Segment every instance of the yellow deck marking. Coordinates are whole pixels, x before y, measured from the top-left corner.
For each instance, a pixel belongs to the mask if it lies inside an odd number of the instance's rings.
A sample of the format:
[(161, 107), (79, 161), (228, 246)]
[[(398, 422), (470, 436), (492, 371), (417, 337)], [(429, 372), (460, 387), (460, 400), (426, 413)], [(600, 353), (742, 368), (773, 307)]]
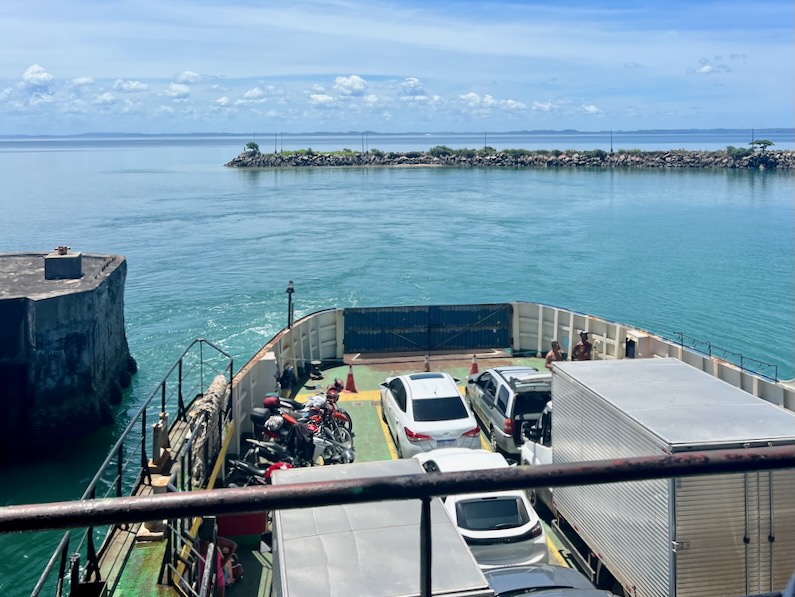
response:
[(398, 458), (396, 450), (389, 430), (387, 426), (382, 417), (382, 413), (380, 401), (376, 406), (378, 416), (378, 420), (381, 426), (386, 441), (387, 447), (389, 451), (391, 459), (395, 460)]
[(481, 430), (480, 438), (481, 440), (481, 446), (484, 450), (491, 451), (491, 447), (485, 436)]
[(552, 562), (562, 566), (567, 567), (571, 567), (567, 560), (563, 558), (558, 549), (553, 543), (550, 538), (549, 534), (547, 534), (546, 539), (548, 550), (555, 562)]

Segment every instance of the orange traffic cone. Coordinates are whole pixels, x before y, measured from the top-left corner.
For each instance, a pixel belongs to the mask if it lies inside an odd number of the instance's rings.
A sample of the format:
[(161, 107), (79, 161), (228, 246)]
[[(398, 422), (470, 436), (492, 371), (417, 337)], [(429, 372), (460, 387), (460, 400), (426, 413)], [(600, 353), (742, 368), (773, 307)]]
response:
[(472, 362), (469, 373), (471, 375), (477, 374), (479, 371), (476, 354), (472, 356)]
[(347, 376), (346, 384), (345, 389), (347, 392), (358, 393), (358, 391), (355, 385), (352, 367), (352, 365), (349, 365), (349, 372)]

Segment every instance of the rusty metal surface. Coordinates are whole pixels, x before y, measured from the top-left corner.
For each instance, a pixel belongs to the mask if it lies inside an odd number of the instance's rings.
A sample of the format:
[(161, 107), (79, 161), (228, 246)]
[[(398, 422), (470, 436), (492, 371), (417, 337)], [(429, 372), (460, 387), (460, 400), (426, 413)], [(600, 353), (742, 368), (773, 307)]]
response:
[(8, 506), (0, 509), (0, 533), (61, 529), (203, 515), (254, 512), (266, 510), (289, 509), (346, 503), (402, 499), (420, 499), (426, 496), (436, 496), (493, 490), (579, 485), (777, 469), (795, 467), (795, 446), (784, 446), (735, 450), (718, 450), (639, 458), (593, 461), (564, 465), (524, 466), (452, 473), (421, 474), (288, 485), (207, 490), (140, 497), (127, 497), (44, 504)]

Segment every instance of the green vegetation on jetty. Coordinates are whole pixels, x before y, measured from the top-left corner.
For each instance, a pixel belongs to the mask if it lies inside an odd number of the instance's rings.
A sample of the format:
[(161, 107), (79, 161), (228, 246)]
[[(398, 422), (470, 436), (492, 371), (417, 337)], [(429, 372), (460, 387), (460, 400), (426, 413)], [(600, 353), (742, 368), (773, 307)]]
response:
[(430, 166), (447, 167), (526, 167), (544, 168), (555, 167), (630, 168), (713, 168), (795, 170), (795, 151), (770, 151), (773, 142), (757, 139), (747, 149), (729, 146), (723, 151), (690, 151), (686, 150), (648, 151), (619, 149), (613, 153), (602, 150), (541, 150), (507, 149), (498, 151), (491, 147), (476, 149), (454, 149), (444, 146), (436, 146), (426, 151), (386, 152), (375, 149), (363, 153), (347, 149), (331, 152), (316, 152), (311, 149), (273, 153), (260, 153), (257, 143), (247, 143), (245, 151), (228, 163), (226, 167), (247, 168), (376, 166), (383, 167)]

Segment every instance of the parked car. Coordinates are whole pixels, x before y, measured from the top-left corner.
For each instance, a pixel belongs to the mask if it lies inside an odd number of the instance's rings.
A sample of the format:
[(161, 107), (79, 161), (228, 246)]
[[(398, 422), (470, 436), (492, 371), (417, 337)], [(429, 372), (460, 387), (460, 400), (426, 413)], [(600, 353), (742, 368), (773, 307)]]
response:
[(493, 451), (499, 451), (509, 455), (518, 455), (524, 439), (521, 435), (522, 422), (535, 422), (551, 397), (551, 372), (540, 372), (532, 367), (520, 366), (489, 368), (482, 373), (470, 375), (466, 388), (466, 398), (487, 434)]
[[(528, 500), (524, 491), (512, 490), (447, 496), (443, 498), (444, 505), (482, 569), (512, 565), (547, 563), (549, 558), (546, 534), (540, 519)], [(492, 469), (510, 466), (501, 454), (481, 449), (442, 448), (414, 456), (428, 473)]]
[(574, 568), (547, 564), (545, 565), (514, 566), (495, 568), (483, 572), (496, 597), (505, 597), (536, 596), (542, 595), (562, 597), (614, 597), (611, 592), (603, 590), (598, 590), (584, 575)]
[(405, 375), (386, 379), (380, 386), (382, 416), (388, 427), (400, 459), (441, 447), (454, 447), (475, 448), (480, 446), (480, 429), (474, 416), (462, 396), (454, 378), (447, 373), (428, 372)]

